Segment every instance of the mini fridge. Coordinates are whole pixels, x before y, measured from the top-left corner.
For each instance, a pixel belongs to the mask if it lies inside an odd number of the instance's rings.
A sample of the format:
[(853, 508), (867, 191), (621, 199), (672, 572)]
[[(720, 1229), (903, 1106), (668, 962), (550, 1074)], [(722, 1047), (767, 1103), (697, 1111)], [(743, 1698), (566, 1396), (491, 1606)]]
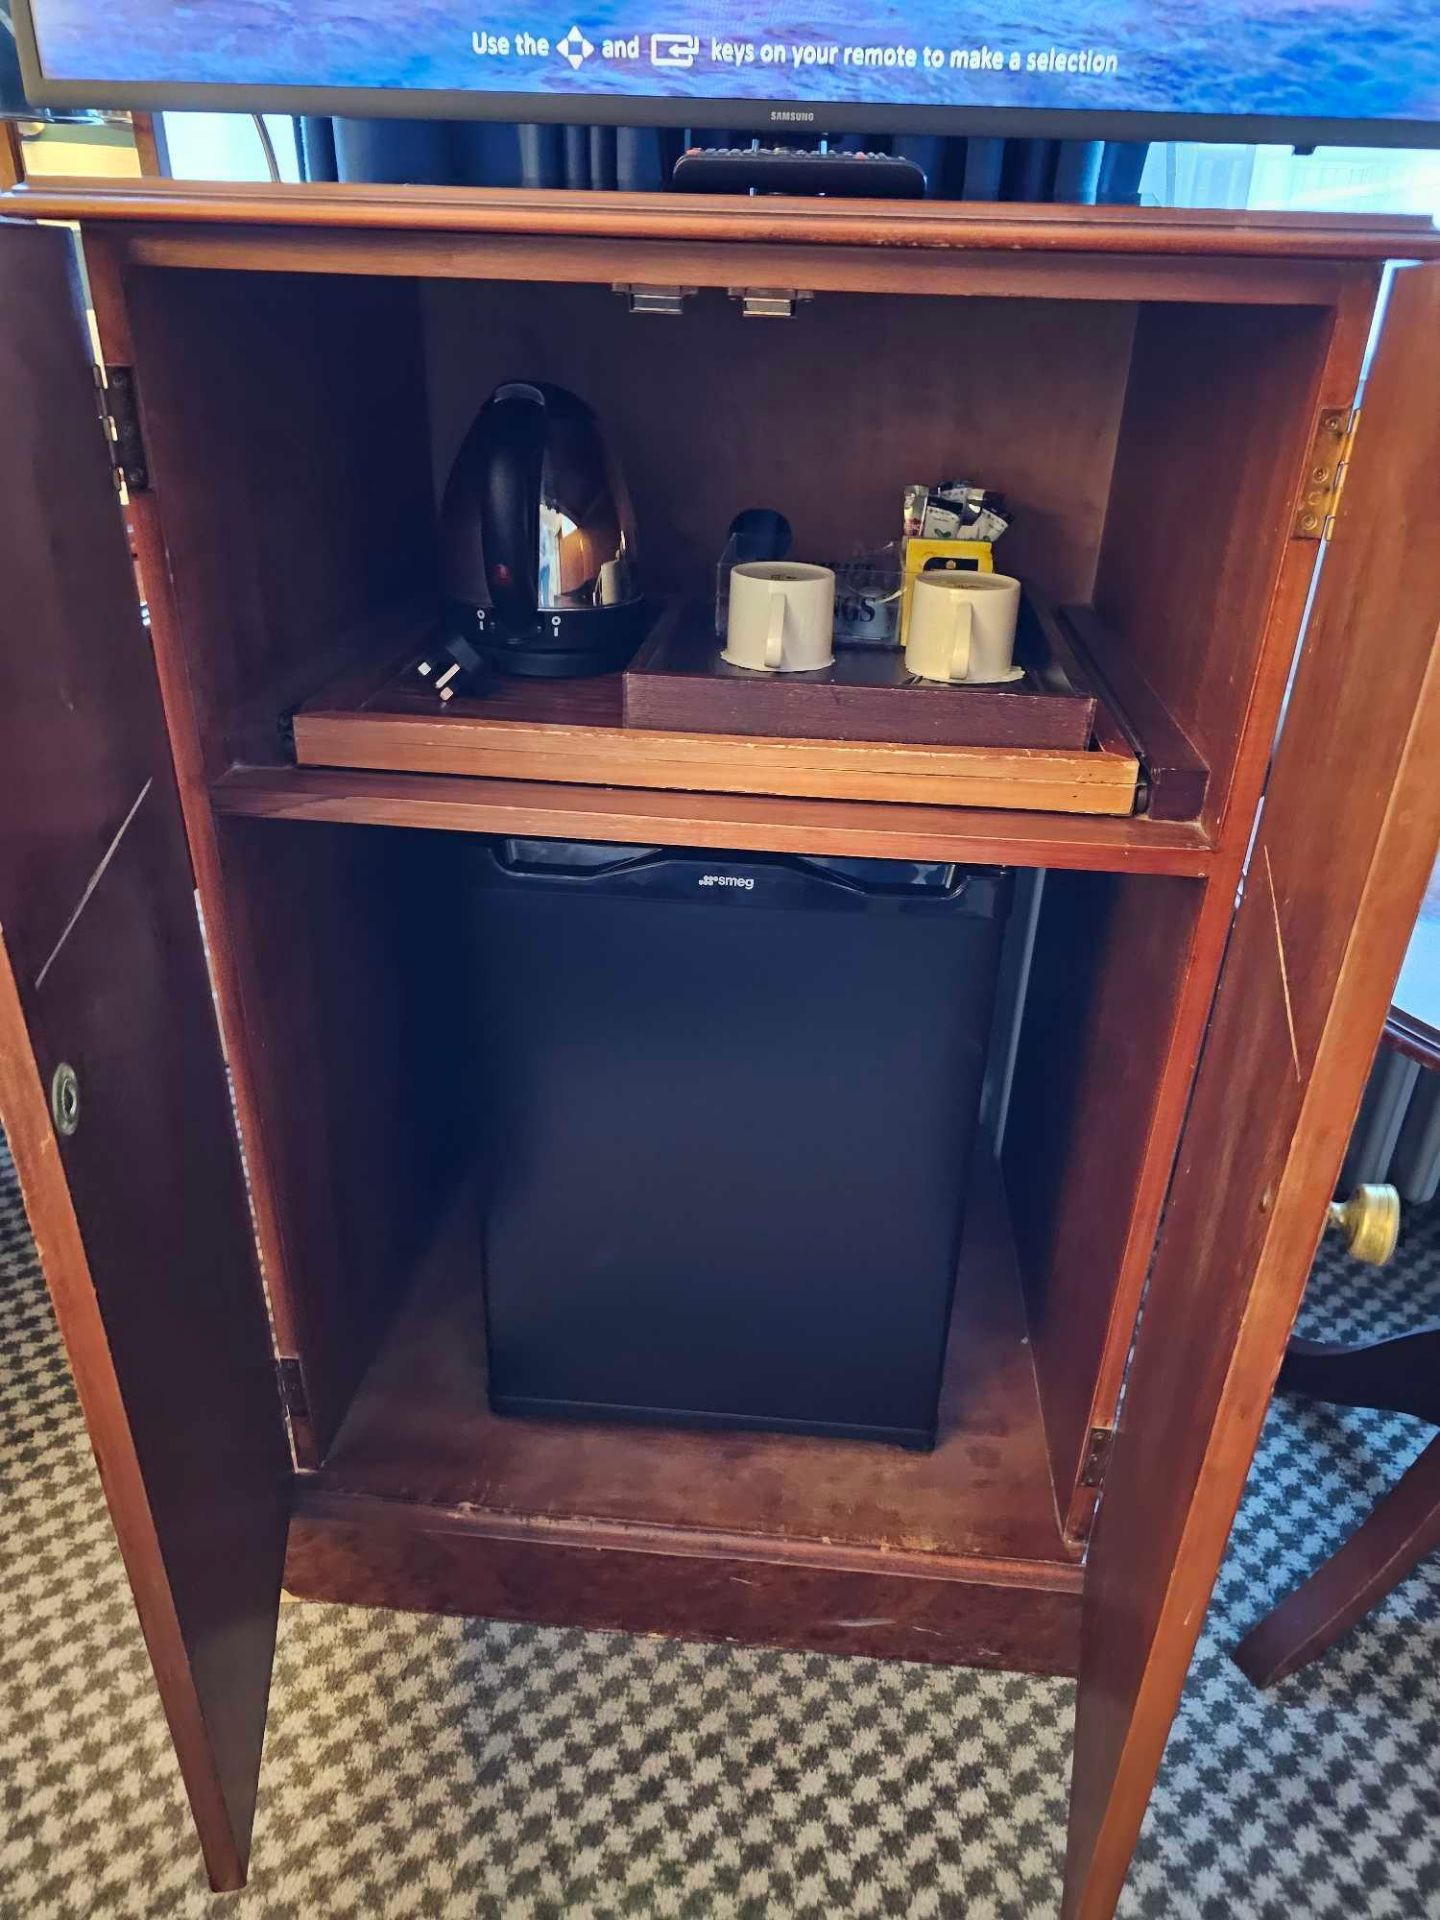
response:
[(509, 840), (472, 844), (465, 893), (476, 1004), (490, 1397), (498, 1413), (782, 1430), (932, 1446), (1010, 875), (946, 865)]

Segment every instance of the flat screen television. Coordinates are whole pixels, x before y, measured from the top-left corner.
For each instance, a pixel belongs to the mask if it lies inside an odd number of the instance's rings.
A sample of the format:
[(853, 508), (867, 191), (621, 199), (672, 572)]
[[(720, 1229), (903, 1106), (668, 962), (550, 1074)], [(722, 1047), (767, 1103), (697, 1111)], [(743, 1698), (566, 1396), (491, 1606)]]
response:
[(901, 8), (896, 0), (710, 1), (706, 7), (638, 0), (519, 0), (495, 9), (477, 0), (16, 0), (16, 25), (27, 92), (37, 105), (302, 112), (731, 128), (748, 131), (901, 132), (1123, 139), (1190, 138), (1406, 146), (1440, 146), (1440, 0), (1058, 0)]

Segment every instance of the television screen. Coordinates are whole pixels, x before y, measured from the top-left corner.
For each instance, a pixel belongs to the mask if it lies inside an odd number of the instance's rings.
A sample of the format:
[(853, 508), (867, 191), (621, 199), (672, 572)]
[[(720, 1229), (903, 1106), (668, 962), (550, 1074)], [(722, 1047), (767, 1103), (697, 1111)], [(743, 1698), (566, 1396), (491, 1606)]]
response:
[(1440, 0), (1211, 0), (1051, 0), (1047, 6), (997, 0), (967, 10), (950, 4), (902, 11), (892, 0), (712, 1), (691, 11), (646, 0), (526, 0), (492, 9), (473, 0), (186, 0), (19, 0), (21, 43), (31, 95), (39, 104), (230, 107), (725, 126), (992, 132), (1151, 138), (1161, 134), (1440, 145)]

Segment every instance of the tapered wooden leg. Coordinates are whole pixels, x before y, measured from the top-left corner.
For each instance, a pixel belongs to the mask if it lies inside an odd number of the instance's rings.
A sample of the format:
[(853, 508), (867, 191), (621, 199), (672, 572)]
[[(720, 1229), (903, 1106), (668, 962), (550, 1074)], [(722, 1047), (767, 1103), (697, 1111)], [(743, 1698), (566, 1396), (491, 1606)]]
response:
[(142, 176), (165, 177), (170, 173), (167, 147), (162, 124), (158, 118), (147, 113), (136, 112), (131, 114), (132, 132), (136, 147)]
[(1279, 1390), (1344, 1405), (1411, 1413), (1440, 1425), (1440, 1326), (1434, 1326), (1362, 1345), (1328, 1344), (1292, 1336), (1277, 1384)]
[(19, 128), (13, 120), (0, 119), (0, 189), (6, 189), (24, 183), (26, 177), (22, 143)]
[(1352, 1537), (1295, 1592), (1267, 1615), (1234, 1650), (1234, 1660), (1257, 1687), (1268, 1687), (1299, 1670), (1327, 1649), (1440, 1544), (1440, 1438), (1438, 1434)]

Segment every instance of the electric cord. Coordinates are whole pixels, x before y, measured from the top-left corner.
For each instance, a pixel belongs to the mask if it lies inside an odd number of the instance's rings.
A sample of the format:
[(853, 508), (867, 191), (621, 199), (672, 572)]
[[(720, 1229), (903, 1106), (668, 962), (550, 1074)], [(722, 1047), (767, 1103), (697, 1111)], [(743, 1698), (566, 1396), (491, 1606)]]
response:
[(274, 183), (279, 183), (282, 177), (272, 137), (262, 114), (257, 113), (250, 116), (262, 149), (270, 180)]

